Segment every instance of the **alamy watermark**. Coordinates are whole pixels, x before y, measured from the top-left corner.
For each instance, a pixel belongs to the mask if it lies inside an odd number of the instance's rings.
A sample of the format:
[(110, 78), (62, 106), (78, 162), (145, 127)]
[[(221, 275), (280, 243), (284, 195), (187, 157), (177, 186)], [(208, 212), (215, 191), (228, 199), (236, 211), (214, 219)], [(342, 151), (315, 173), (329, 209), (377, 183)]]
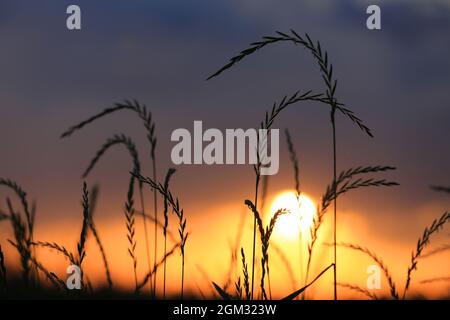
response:
[(76, 289), (77, 290), (81, 290), (82, 288), (82, 281), (81, 270), (79, 266), (75, 265), (69, 265), (67, 268), (66, 272), (68, 276), (66, 281), (66, 285), (67, 289), (72, 290)]
[(226, 129), (224, 133), (220, 130), (215, 128), (209, 128), (203, 132), (203, 125), (202, 121), (194, 121), (193, 128), (193, 134), (187, 129), (183, 128), (175, 129), (171, 135), (171, 141), (178, 143), (172, 148), (171, 155), (171, 160), (175, 165), (186, 164), (204, 164), (211, 165), (215, 164), (219, 165), (244, 164), (260, 165), (260, 175), (274, 175), (278, 173), (279, 167), (279, 130), (277, 129)]
[[(67, 29), (72, 30), (81, 30), (81, 9), (79, 5), (71, 4), (66, 9), (66, 13), (68, 16), (66, 19), (66, 25)], [(369, 16), (366, 20), (366, 25), (367, 29), (372, 30), (381, 30), (381, 8), (377, 5), (370, 5), (366, 8), (366, 12)]]
[(367, 7), (366, 12), (369, 16), (366, 21), (366, 25), (367, 29), (372, 30), (381, 30), (381, 10), (379, 6), (377, 5), (371, 5)]
[(371, 290), (376, 289), (381, 289), (381, 270), (379, 266), (377, 265), (371, 265), (367, 267), (367, 272), (369, 275), (367, 278), (366, 284), (367, 288)]
[(72, 30), (81, 30), (81, 8), (77, 5), (69, 5), (66, 10), (66, 12), (69, 16), (66, 19), (66, 25), (67, 29)]

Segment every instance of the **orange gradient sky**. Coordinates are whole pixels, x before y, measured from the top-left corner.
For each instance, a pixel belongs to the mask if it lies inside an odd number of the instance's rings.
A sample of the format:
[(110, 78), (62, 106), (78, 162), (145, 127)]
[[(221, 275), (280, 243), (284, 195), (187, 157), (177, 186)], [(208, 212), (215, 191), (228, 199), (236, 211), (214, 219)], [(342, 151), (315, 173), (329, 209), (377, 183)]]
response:
[[(250, 211), (238, 203), (210, 204), (194, 203), (192, 207), (198, 210), (198, 214), (190, 216), (186, 209), (187, 225), (190, 234), (186, 247), (186, 290), (196, 295), (210, 297), (213, 293), (211, 281), (224, 285), (230, 270), (232, 249), (236, 241), (240, 224), (243, 220), (243, 233), (239, 246), (244, 248), (248, 262), (251, 258), (252, 230), (252, 219)], [(394, 217), (383, 226), (393, 230), (400, 228), (400, 233), (409, 235), (405, 237), (381, 237), (371, 220), (350, 209), (351, 201), (341, 201), (341, 207), (346, 208), (338, 211), (338, 242), (348, 242), (365, 246), (379, 255), (388, 266), (400, 291), (403, 289), (406, 271), (415, 242), (423, 227), (429, 224), (446, 207), (442, 204), (432, 202), (410, 214), (419, 218), (406, 222)], [(118, 288), (132, 292), (134, 286), (131, 260), (127, 253), (126, 229), (121, 211), (113, 208), (108, 202), (100, 200), (96, 214), (96, 223), (108, 257), (114, 284)], [(299, 240), (282, 236), (282, 229), (276, 227), (271, 241), (270, 258), (271, 286), (273, 298), (280, 298), (303, 286), (306, 254), (305, 242), (303, 242), (303, 258), (300, 258)], [(449, 289), (444, 283), (421, 284), (420, 281), (445, 275), (450, 265), (447, 252), (438, 255), (420, 260), (418, 270), (414, 273), (411, 292), (436, 298), (448, 295)], [(42, 241), (56, 242), (74, 250), (81, 226), (81, 219), (58, 217), (39, 224), (38, 216), (35, 239)], [(368, 276), (367, 266), (374, 264), (368, 257), (345, 248), (338, 248), (338, 282), (354, 284), (364, 287)], [(332, 250), (327, 244), (332, 242), (330, 226), (332, 216), (327, 213), (314, 254), (310, 278), (332, 262)], [(89, 237), (84, 268), (87, 276), (96, 288), (105, 284), (105, 275), (98, 249), (92, 237)], [(68, 262), (57, 253), (44, 249), (38, 249), (38, 257), (48, 269), (56, 273), (64, 279)], [(180, 255), (178, 251), (168, 261), (167, 285), (169, 294), (177, 296), (180, 285)], [(308, 292), (308, 298), (321, 299), (332, 299), (332, 272), (327, 272)], [(142, 223), (142, 218), (137, 218), (137, 237), (138, 275), (142, 280), (147, 269)], [(4, 241), (12, 236), (8, 226), (4, 222), (1, 226), (2, 241), (8, 267), (18, 271), (18, 255)], [(432, 244), (428, 250), (448, 242), (448, 230), (444, 230), (432, 240)], [(360, 299), (364, 297), (341, 287), (339, 291), (339, 298)], [(234, 282), (240, 274), (241, 265), (239, 253), (238, 257), (237, 270), (232, 270), (230, 290), (234, 290)], [(389, 295), (386, 279), (382, 278), (382, 289), (373, 291), (379, 295)], [(269, 204), (273, 204), (276, 197), (288, 191), (284, 189), (273, 193), (267, 200)], [(259, 269), (260, 263), (258, 256), (255, 287), (259, 289)], [(159, 229), (159, 260), (162, 254), (162, 234)], [(171, 218), (171, 229), (176, 237), (176, 220)], [(162, 289), (162, 269), (160, 269), (158, 280), (159, 288)], [(280, 250), (289, 262), (289, 266), (281, 259)], [(270, 217), (267, 209), (264, 215), (265, 224)], [(169, 248), (174, 244), (169, 238)], [(256, 253), (260, 256), (260, 247)], [(299, 259), (303, 259), (302, 267)]]

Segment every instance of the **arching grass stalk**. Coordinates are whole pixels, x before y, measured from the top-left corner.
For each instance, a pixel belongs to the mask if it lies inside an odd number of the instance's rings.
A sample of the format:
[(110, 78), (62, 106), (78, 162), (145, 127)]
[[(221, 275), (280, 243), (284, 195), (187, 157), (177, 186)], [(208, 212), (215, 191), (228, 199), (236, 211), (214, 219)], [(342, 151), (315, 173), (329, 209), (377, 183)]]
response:
[[(92, 207), (89, 198), (89, 191), (86, 182), (83, 182), (82, 198), (83, 220), (81, 231), (76, 247), (77, 248), (76, 252), (72, 252), (62, 245), (55, 243), (40, 241), (32, 242), (31, 245), (47, 248), (53, 250), (63, 255), (71, 264), (76, 266), (80, 269), (81, 283), (82, 288), (85, 292), (89, 286), (88, 283), (85, 279), (83, 269), (83, 263), (86, 256), (86, 250), (85, 246), (90, 228), (91, 214), (91, 209)], [(67, 289), (65, 282), (58, 278), (54, 273), (49, 271), (40, 263), (34, 258), (32, 258), (32, 263), (41, 271), (46, 275), (47, 279), (51, 281), (58, 289)]]
[[(431, 236), (441, 230), (445, 224), (450, 222), (450, 212), (445, 212), (440, 218), (433, 220), (430, 226), (425, 228), (422, 235), (418, 239), (415, 251), (412, 252), (410, 265), (407, 270), (405, 288), (403, 292), (402, 299), (405, 299), (410, 285), (413, 271), (417, 269), (418, 262), (420, 258), (425, 256), (422, 253), (426, 246), (428, 246), (431, 240)], [(377, 255), (368, 249), (355, 244), (345, 243), (341, 243), (340, 246), (361, 252), (372, 258), (384, 273), (388, 281), (392, 298), (399, 299), (399, 295), (392, 277), (387, 267)], [(430, 279), (430, 281), (425, 280), (425, 282), (432, 282), (446, 279), (446, 277), (440, 277), (442, 278)]]
[[(299, 102), (308, 101), (320, 101), (321, 95), (313, 94), (310, 90), (302, 94), (298, 91), (289, 97), (285, 96), (280, 103), (274, 103), (270, 112), (266, 112), (264, 120), (260, 124), (260, 129), (271, 130), (272, 127), (275, 120), (287, 107)], [(264, 159), (261, 158), (261, 154), (263, 154), (267, 147), (267, 138), (266, 136), (262, 142), (258, 136), (257, 144), (258, 148), (256, 152), (257, 154), (257, 164), (253, 166), (256, 180), (255, 185), (255, 203), (254, 201), (255, 208), (257, 208), (258, 200), (259, 184), (261, 176), (261, 170)], [(253, 235), (252, 266), (252, 282), (251, 299), (254, 299), (254, 284), (255, 264), (256, 242), (256, 232), (257, 220), (254, 216)]]
[[(146, 130), (146, 135), (150, 148), (150, 157), (152, 160), (152, 167), (154, 179), (156, 179), (156, 146), (157, 140), (155, 132), (155, 124), (153, 120), (152, 114), (145, 105), (141, 105), (138, 101), (134, 100), (134, 101), (125, 100), (125, 103), (116, 103), (114, 107), (104, 109), (104, 110), (72, 126), (61, 135), (61, 138), (65, 138), (80, 130), (86, 126), (106, 116), (122, 110), (128, 110), (133, 112), (141, 119)], [(143, 220), (146, 250), (148, 266), (148, 271), (151, 272), (151, 264), (148, 233), (145, 210), (145, 203), (142, 188), (140, 185), (139, 187), (140, 200), (143, 214)], [(154, 197), (154, 204), (155, 216), (157, 219), (157, 206), (156, 191), (153, 191)], [(157, 228), (155, 223), (155, 262), (156, 264), (157, 232)], [(155, 293), (152, 281), (150, 281), (150, 290), (154, 296)]]
[(446, 223), (450, 222), (450, 212), (446, 212), (439, 218), (434, 220), (430, 226), (424, 229), (422, 236), (418, 239), (415, 251), (412, 253), (410, 266), (408, 267), (405, 288), (403, 294), (403, 299), (405, 299), (408, 290), (410, 286), (411, 280), (412, 272), (417, 269), (418, 260), (422, 254), (423, 250), (430, 242), (431, 236), (439, 231)]
[(393, 299), (399, 299), (399, 295), (397, 290), (396, 285), (390, 272), (387, 266), (383, 261), (383, 260), (370, 250), (366, 248), (361, 246), (348, 243), (339, 243), (338, 246), (342, 246), (343, 247), (361, 252), (365, 254), (371, 258), (379, 267), (383, 272), (388, 282), (389, 287), (390, 289), (390, 293)]
[(320, 207), (318, 207), (317, 214), (313, 219), (313, 223), (310, 229), (310, 241), (308, 245), (308, 257), (306, 269), (305, 284), (308, 280), (308, 279), (313, 253), (314, 246), (318, 238), (318, 233), (319, 229), (322, 224), (324, 216), (333, 201), (339, 196), (352, 190), (368, 187), (396, 186), (399, 183), (382, 179), (366, 178), (364, 179), (359, 177), (360, 175), (377, 173), (395, 170), (395, 167), (389, 166), (361, 166), (356, 168), (352, 168), (341, 172), (333, 182), (327, 188), (322, 198)]
[[(133, 165), (133, 172), (136, 174), (140, 174), (141, 167), (137, 150), (133, 141), (128, 137), (122, 134), (118, 135), (115, 135), (107, 140), (96, 153), (94, 157), (90, 162), (88, 168), (84, 171), (83, 177), (87, 177), (103, 155), (105, 154), (108, 149), (116, 145), (124, 145), (126, 148), (132, 159)], [(135, 277), (136, 291), (137, 289), (137, 258), (135, 252), (136, 243), (135, 236), (135, 220), (134, 197), (134, 189), (135, 177), (132, 175), (130, 179), (124, 213), (126, 219), (127, 237), (129, 244), (128, 252), (132, 260)], [(140, 192), (142, 211), (143, 213), (145, 209), (143, 205), (143, 196)], [(139, 190), (143, 190), (143, 185), (141, 181), (138, 181)]]
[[(300, 45), (311, 53), (319, 65), (321, 74), (326, 86), (325, 94), (316, 97), (315, 100), (328, 104), (330, 108), (330, 118), (332, 129), (333, 163), (333, 180), (336, 180), (337, 170), (337, 149), (335, 117), (336, 111), (339, 111), (345, 115), (369, 136), (372, 136), (370, 129), (363, 124), (362, 120), (357, 117), (354, 112), (347, 108), (337, 100), (335, 94), (337, 85), (337, 81), (333, 76), (333, 67), (328, 61), (328, 53), (322, 51), (320, 43), (314, 43), (307, 33), (304, 38), (293, 30), (288, 34), (277, 31), (275, 36), (266, 36), (260, 41), (252, 43), (250, 47), (245, 49), (235, 56), (230, 59), (229, 63), (224, 66), (214, 73), (208, 79), (215, 77), (250, 55), (263, 48), (271, 44), (282, 42), (290, 42), (296, 45)], [(334, 273), (334, 298), (337, 299), (337, 280), (336, 245), (334, 245), (334, 261), (333, 265)], [(336, 243), (337, 199), (335, 195), (333, 202), (334, 202), (334, 216), (333, 233), (334, 243)], [(258, 175), (259, 165), (257, 165), (255, 169), (257, 175), (256, 184), (256, 195), (258, 189), (259, 179)], [(256, 232), (256, 222), (254, 222), (254, 241)], [(254, 274), (254, 260), (252, 266), (252, 279)], [(255, 248), (255, 240), (253, 246)]]

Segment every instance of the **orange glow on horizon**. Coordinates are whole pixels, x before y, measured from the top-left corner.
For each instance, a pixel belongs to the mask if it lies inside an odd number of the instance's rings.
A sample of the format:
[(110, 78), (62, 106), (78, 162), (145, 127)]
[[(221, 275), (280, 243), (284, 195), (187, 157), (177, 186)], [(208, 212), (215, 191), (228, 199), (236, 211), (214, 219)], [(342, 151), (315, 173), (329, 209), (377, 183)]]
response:
[[(229, 290), (234, 293), (234, 284), (242, 274), (240, 247), (244, 249), (250, 272), (251, 262), (253, 231), (252, 213), (242, 204), (234, 203), (202, 204), (203, 209), (191, 214), (192, 210), (186, 210), (187, 228), (190, 233), (186, 246), (185, 292), (191, 292), (197, 296), (213, 297), (212, 281), (224, 286), (229, 281)], [(360, 213), (346, 210), (343, 202), (338, 215), (338, 242), (348, 242), (363, 245), (377, 253), (388, 266), (399, 289), (403, 287), (411, 252), (422, 228), (434, 218), (434, 212), (439, 212), (440, 208), (432, 205), (421, 208), (417, 215), (421, 217), (420, 221), (411, 221), (411, 235), (408, 241), (400, 241), (396, 238), (379, 238), (379, 231), (371, 227), (371, 217), (365, 217)], [(308, 238), (304, 237), (299, 245), (299, 229), (304, 230), (305, 226), (297, 225), (291, 232), (291, 219), (298, 219), (301, 210), (286, 220), (278, 221), (269, 247), (272, 298), (279, 299), (304, 285)], [(134, 285), (132, 263), (127, 253), (126, 226), (121, 211), (100, 203), (96, 217), (96, 225), (107, 255), (115, 288), (133, 293)], [(60, 217), (52, 220), (38, 220), (35, 237), (36, 241), (56, 242), (75, 252), (81, 226), (81, 218)], [(423, 280), (443, 275), (449, 263), (447, 253), (419, 260), (418, 269), (413, 275), (411, 295), (418, 293), (430, 297), (445, 297), (449, 291), (444, 283), (422, 284)], [(370, 258), (357, 252), (338, 247), (338, 281), (365, 287), (367, 276), (367, 267), (373, 264)], [(319, 239), (315, 246), (309, 279), (311, 279), (332, 262), (332, 249), (328, 244), (332, 242), (332, 218), (327, 212), (319, 232)], [(85, 273), (95, 288), (106, 285), (105, 273), (98, 248), (93, 237), (89, 234), (84, 265)], [(65, 280), (65, 271), (69, 263), (59, 254), (45, 248), (37, 248), (37, 257), (48, 269)], [(169, 259), (167, 265), (167, 287), (168, 297), (177, 297), (180, 289), (180, 252), (176, 251)], [(20, 272), (20, 259), (15, 251), (5, 240), (13, 238), (9, 225), (5, 223), (0, 225), (2, 247), (10, 273)], [(142, 221), (141, 217), (136, 217), (136, 225), (138, 268), (138, 279), (143, 279), (148, 269)], [(332, 299), (332, 272), (328, 272), (308, 290), (308, 299)], [(291, 191), (275, 192), (275, 197), (270, 197), (264, 218), (265, 224), (279, 203), (288, 208), (295, 194)], [(261, 249), (258, 237), (255, 265), (255, 292), (259, 291)], [(365, 297), (344, 288), (339, 288), (339, 298), (365, 299)], [(437, 246), (448, 238), (448, 232), (444, 231), (433, 239), (433, 246)], [(388, 298), (389, 289), (383, 276), (381, 289), (375, 293)], [(173, 216), (169, 228), (177, 241), (177, 221)], [(301, 204), (315, 209), (314, 202), (305, 194)], [(162, 231), (159, 230), (158, 254), (160, 259), (163, 253)], [(161, 268), (158, 272), (158, 292), (161, 297), (163, 273)], [(392, 220), (385, 225), (394, 228), (397, 222), (394, 216)], [(168, 238), (168, 249), (175, 243)], [(237, 249), (234, 263), (232, 249)], [(242, 223), (242, 235), (237, 231)], [(437, 275), (435, 265), (441, 266)]]

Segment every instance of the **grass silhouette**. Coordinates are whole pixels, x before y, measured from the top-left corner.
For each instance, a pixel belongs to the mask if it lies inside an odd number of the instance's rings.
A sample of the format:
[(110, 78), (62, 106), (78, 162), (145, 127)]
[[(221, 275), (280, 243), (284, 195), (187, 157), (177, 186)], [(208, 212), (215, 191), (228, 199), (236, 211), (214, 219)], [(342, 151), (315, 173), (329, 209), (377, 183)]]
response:
[[(123, 210), (126, 227), (127, 250), (132, 262), (134, 283), (134, 293), (126, 293), (114, 288), (110, 270), (111, 264), (94, 221), (94, 213), (98, 195), (98, 187), (94, 186), (89, 192), (87, 182), (83, 183), (82, 196), (82, 225), (75, 252), (58, 243), (34, 239), (36, 207), (30, 204), (25, 190), (12, 180), (0, 178), (0, 185), (12, 191), (19, 201), (20, 209), (15, 208), (10, 198), (6, 198), (7, 212), (0, 212), (0, 222), (5, 221), (10, 223), (14, 238), (8, 242), (18, 253), (20, 261), (20, 271), (7, 269), (8, 258), (0, 245), (0, 296), (11, 297), (15, 296), (78, 297), (120, 297), (147, 298), (144, 288), (149, 287), (148, 295), (152, 298), (193, 298), (185, 289), (185, 278), (186, 246), (189, 235), (186, 214), (177, 197), (171, 191), (171, 180), (175, 172), (173, 168), (168, 169), (163, 182), (159, 182), (156, 167), (156, 149), (157, 141), (153, 116), (147, 107), (134, 100), (116, 104), (68, 128), (60, 137), (67, 138), (86, 127), (109, 115), (125, 110), (136, 114), (144, 126), (149, 150), (148, 154), (152, 164), (147, 176), (141, 165), (138, 149), (132, 139), (124, 134), (115, 134), (103, 143), (92, 158), (83, 174), (85, 179), (113, 146), (124, 146), (131, 158), (131, 166), (121, 169), (129, 174), (127, 193)], [(349, 289), (372, 299), (381, 298), (372, 292), (359, 286), (337, 280), (337, 248), (341, 247), (363, 253), (368, 256), (380, 267), (389, 284), (391, 299), (406, 299), (412, 282), (412, 276), (421, 258), (445, 251), (449, 246), (444, 246), (429, 252), (424, 251), (430, 243), (432, 237), (450, 221), (450, 213), (446, 212), (427, 227), (419, 238), (406, 273), (405, 286), (401, 294), (389, 269), (380, 257), (362, 245), (337, 242), (337, 202), (339, 197), (364, 188), (398, 186), (397, 182), (378, 176), (392, 172), (396, 167), (381, 165), (369, 165), (350, 168), (337, 173), (338, 152), (336, 134), (336, 118), (338, 114), (343, 115), (365, 135), (373, 137), (371, 129), (349, 108), (337, 98), (337, 79), (328, 55), (319, 42), (313, 41), (309, 35), (301, 36), (293, 30), (287, 33), (278, 32), (250, 45), (207, 79), (212, 79), (263, 48), (280, 43), (289, 43), (307, 50), (317, 64), (324, 83), (323, 91), (300, 90), (283, 97), (265, 112), (258, 128), (272, 130), (279, 115), (289, 107), (304, 102), (314, 102), (329, 107), (329, 124), (332, 130), (332, 156), (333, 178), (323, 194), (309, 231), (307, 256), (300, 258), (307, 263), (305, 270), (300, 269), (298, 278), (304, 280), (299, 289), (291, 289), (284, 297), (285, 301), (301, 297), (306, 298), (306, 291), (327, 272), (333, 270), (333, 298), (338, 299), (337, 287)], [(251, 261), (242, 246), (243, 222), (239, 226), (235, 243), (231, 247), (231, 262), (225, 285), (221, 286), (207, 278), (215, 291), (212, 296), (227, 299), (253, 300), (259, 297), (265, 300), (272, 299), (269, 256), (271, 247), (279, 255), (287, 271), (290, 283), (285, 283), (296, 288), (294, 272), (282, 248), (270, 243), (279, 216), (290, 214), (287, 209), (277, 208), (266, 226), (261, 217), (268, 191), (268, 177), (262, 177), (263, 151), (267, 149), (267, 139), (258, 139), (257, 162), (253, 167), (255, 180), (251, 200), (244, 200), (253, 217), (253, 227)], [(64, 280), (48, 269), (38, 258), (35, 251), (38, 247), (52, 250), (80, 269), (82, 289), (74, 295), (68, 288)], [(101, 254), (107, 287), (93, 290), (83, 264), (87, 253), (86, 242), (91, 233)], [(333, 207), (332, 234), (333, 260), (326, 263), (326, 267), (313, 273), (312, 262), (316, 254), (321, 228)], [(181, 253), (179, 294), (171, 296), (167, 293), (167, 261), (177, 252)], [(298, 201), (302, 191), (299, 156), (290, 132), (286, 129), (286, 140), (294, 175), (294, 188)], [(136, 216), (142, 217), (146, 253), (145, 264), (148, 269), (144, 275), (139, 274), (137, 266), (141, 263), (136, 250), (137, 241)], [(145, 208), (146, 191), (151, 191), (154, 206), (152, 215)], [(152, 258), (150, 251), (149, 221), (154, 225), (153, 243), (154, 247)], [(260, 271), (259, 292), (255, 285), (258, 253), (260, 256)], [(172, 233), (169, 217), (173, 213), (177, 221), (177, 234)], [(158, 252), (158, 233), (163, 235), (163, 254)], [(161, 196), (163, 201), (162, 217), (159, 217), (157, 196)], [(431, 186), (434, 191), (450, 193), (449, 187)], [(158, 285), (157, 275), (161, 267), (163, 274), (162, 290)], [(138, 193), (140, 209), (135, 209), (136, 185)], [(240, 276), (232, 280), (234, 267), (239, 269)], [(443, 276), (428, 281), (446, 281), (447, 277)], [(47, 287), (39, 275), (43, 275), (51, 287)], [(173, 240), (174, 245), (168, 248), (167, 238)], [(258, 233), (261, 246), (256, 246)]]

